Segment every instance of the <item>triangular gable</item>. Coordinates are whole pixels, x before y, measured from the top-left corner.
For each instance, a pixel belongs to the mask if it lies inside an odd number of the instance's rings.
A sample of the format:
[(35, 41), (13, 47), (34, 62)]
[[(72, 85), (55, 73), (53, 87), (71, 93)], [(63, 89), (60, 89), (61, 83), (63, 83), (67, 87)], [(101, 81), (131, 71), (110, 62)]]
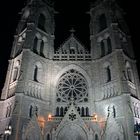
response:
[(86, 124), (85, 123), (79, 114), (73, 103), (72, 103), (68, 110), (63, 119), (57, 128), (56, 132), (57, 131), (58, 133), (61, 129), (62, 128), (65, 126), (63, 125), (76, 124), (80, 126), (85, 129), (86, 132), (89, 133), (88, 129), (86, 129)]
[(60, 49), (66, 52), (70, 51), (71, 50), (72, 50), (80, 52), (82, 51), (83, 53), (85, 51), (85, 47), (72, 35), (67, 39), (69, 40), (66, 40), (62, 46), (61, 45)]

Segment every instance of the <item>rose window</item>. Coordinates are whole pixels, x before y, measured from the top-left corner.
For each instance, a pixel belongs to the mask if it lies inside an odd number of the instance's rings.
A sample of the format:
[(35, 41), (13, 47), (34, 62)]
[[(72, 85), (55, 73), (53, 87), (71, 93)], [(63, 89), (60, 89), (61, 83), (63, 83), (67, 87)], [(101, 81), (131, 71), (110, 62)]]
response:
[(74, 101), (79, 102), (86, 102), (88, 101), (87, 82), (83, 75), (77, 71), (73, 69), (72, 69), (68, 71), (61, 76), (58, 83), (57, 88), (57, 94), (56, 92), (57, 98), (57, 102), (69, 102), (73, 97)]

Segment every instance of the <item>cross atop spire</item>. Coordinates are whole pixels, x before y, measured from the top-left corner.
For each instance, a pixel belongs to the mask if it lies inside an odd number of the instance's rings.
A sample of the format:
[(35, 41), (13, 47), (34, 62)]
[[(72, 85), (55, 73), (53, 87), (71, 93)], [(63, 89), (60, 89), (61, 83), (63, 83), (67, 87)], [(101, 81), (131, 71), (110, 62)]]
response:
[(72, 37), (74, 35), (75, 31), (76, 30), (72, 27), (69, 31), (70, 31)]

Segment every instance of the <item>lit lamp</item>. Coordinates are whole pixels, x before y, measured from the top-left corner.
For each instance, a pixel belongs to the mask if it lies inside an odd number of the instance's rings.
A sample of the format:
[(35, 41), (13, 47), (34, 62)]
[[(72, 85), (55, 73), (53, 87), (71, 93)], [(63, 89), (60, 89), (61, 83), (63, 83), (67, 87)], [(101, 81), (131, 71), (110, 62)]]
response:
[(97, 117), (98, 117), (96, 113), (94, 113), (93, 116), (93, 121), (96, 122), (97, 122)]
[(10, 126), (9, 125), (7, 129), (5, 129), (4, 134), (7, 135), (11, 135), (12, 131), (12, 127)]
[(50, 114), (48, 114), (48, 121), (51, 121), (52, 119), (52, 115)]

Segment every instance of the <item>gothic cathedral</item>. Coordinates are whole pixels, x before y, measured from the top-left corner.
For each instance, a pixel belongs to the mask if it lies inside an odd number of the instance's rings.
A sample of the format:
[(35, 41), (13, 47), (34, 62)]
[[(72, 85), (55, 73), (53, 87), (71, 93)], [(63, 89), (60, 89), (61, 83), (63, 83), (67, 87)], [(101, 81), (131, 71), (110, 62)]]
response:
[(55, 37), (54, 33), (55, 29), (55, 22), (54, 17), (55, 11), (51, 2), (51, 0), (28, 0), (27, 4), (22, 10), (21, 18), (18, 25), (15, 35), (5, 82), (2, 92), (0, 102), (0, 139), (3, 140), (140, 140), (140, 94), (138, 74), (129, 31), (123, 17), (122, 10), (114, 0), (98, 0), (93, 4), (91, 6), (89, 11), (90, 17), (90, 21), (89, 25), (90, 29), (90, 49), (80, 43), (72, 32), (68, 39), (57, 49), (54, 48), (54, 43)]

